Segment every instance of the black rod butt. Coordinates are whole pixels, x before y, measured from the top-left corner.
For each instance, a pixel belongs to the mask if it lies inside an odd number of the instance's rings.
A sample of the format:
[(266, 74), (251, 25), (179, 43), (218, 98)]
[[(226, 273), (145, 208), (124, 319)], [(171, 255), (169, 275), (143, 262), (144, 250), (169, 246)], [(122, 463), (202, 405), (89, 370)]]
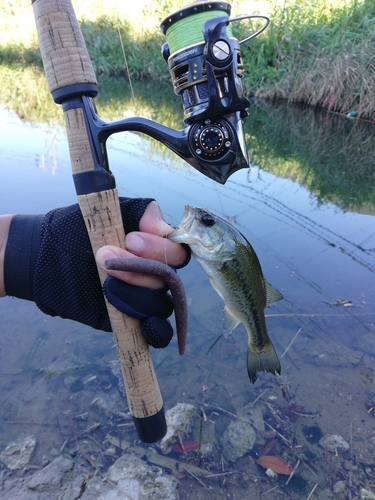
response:
[(164, 407), (162, 407), (157, 413), (151, 416), (142, 418), (133, 417), (134, 424), (140, 440), (145, 443), (154, 443), (162, 439), (165, 435), (167, 431), (167, 426), (165, 418)]

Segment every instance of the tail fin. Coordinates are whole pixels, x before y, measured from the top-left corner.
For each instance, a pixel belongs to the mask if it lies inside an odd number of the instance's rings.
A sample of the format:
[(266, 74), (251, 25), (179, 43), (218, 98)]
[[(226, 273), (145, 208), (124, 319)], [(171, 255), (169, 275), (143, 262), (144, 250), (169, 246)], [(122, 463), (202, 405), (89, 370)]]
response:
[(281, 372), (281, 367), (280, 362), (271, 341), (269, 341), (261, 348), (257, 348), (256, 350), (252, 350), (250, 344), (248, 350), (247, 368), (249, 379), (254, 384), (257, 379), (257, 373), (263, 371), (269, 372), (274, 374), (278, 373), (279, 375)]

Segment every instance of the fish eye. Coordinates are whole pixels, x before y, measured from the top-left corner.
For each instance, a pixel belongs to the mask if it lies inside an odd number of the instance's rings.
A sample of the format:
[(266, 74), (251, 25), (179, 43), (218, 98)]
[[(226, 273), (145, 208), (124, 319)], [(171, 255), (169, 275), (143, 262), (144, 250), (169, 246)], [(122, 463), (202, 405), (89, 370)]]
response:
[(207, 213), (202, 215), (200, 220), (204, 226), (209, 227), (213, 226), (215, 223), (215, 222), (214, 218), (209, 214)]

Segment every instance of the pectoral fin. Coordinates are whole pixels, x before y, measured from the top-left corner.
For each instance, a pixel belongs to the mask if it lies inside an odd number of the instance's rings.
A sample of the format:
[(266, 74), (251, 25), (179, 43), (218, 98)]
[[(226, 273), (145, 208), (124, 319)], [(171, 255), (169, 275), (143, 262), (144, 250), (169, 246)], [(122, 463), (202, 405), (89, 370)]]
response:
[(265, 280), (266, 296), (266, 304), (267, 306), (273, 303), (283, 299), (283, 297), (281, 293), (275, 288)]

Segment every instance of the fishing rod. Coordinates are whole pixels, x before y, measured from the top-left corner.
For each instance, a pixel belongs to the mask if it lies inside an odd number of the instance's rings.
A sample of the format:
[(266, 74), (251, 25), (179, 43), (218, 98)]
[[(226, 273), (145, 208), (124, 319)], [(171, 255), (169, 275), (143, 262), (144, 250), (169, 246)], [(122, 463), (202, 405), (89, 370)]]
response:
[[(106, 141), (114, 133), (128, 131), (141, 132), (161, 142), (207, 177), (224, 184), (231, 174), (239, 169), (248, 167), (248, 162), (243, 125), (249, 103), (243, 92), (241, 81), (244, 75), (240, 44), (258, 35), (268, 26), (269, 20), (264, 16), (245, 16), (229, 19), (231, 6), (226, 2), (197, 1), (167, 17), (160, 25), (168, 43), (163, 45), (162, 52), (170, 71), (175, 93), (181, 97), (186, 128), (177, 131), (142, 117), (133, 117), (113, 122), (107, 122), (98, 117), (93, 100), (98, 92), (96, 76), (70, 0), (32, 0), (34, 14), (42, 58), (49, 89), (55, 102), (62, 105), (66, 127), (74, 182), (78, 201), (86, 226), (94, 255), (101, 246), (112, 245), (124, 248), (125, 237), (114, 175), (109, 168)], [(139, 437), (143, 442), (150, 443), (160, 440), (167, 431), (162, 398), (147, 343), (142, 334), (139, 321), (122, 314), (106, 301), (108, 312), (122, 370), (129, 408)], [(264, 19), (265, 25), (240, 43), (233, 35), (230, 22), (252, 17)], [(101, 281), (105, 281), (106, 273), (98, 268)]]

